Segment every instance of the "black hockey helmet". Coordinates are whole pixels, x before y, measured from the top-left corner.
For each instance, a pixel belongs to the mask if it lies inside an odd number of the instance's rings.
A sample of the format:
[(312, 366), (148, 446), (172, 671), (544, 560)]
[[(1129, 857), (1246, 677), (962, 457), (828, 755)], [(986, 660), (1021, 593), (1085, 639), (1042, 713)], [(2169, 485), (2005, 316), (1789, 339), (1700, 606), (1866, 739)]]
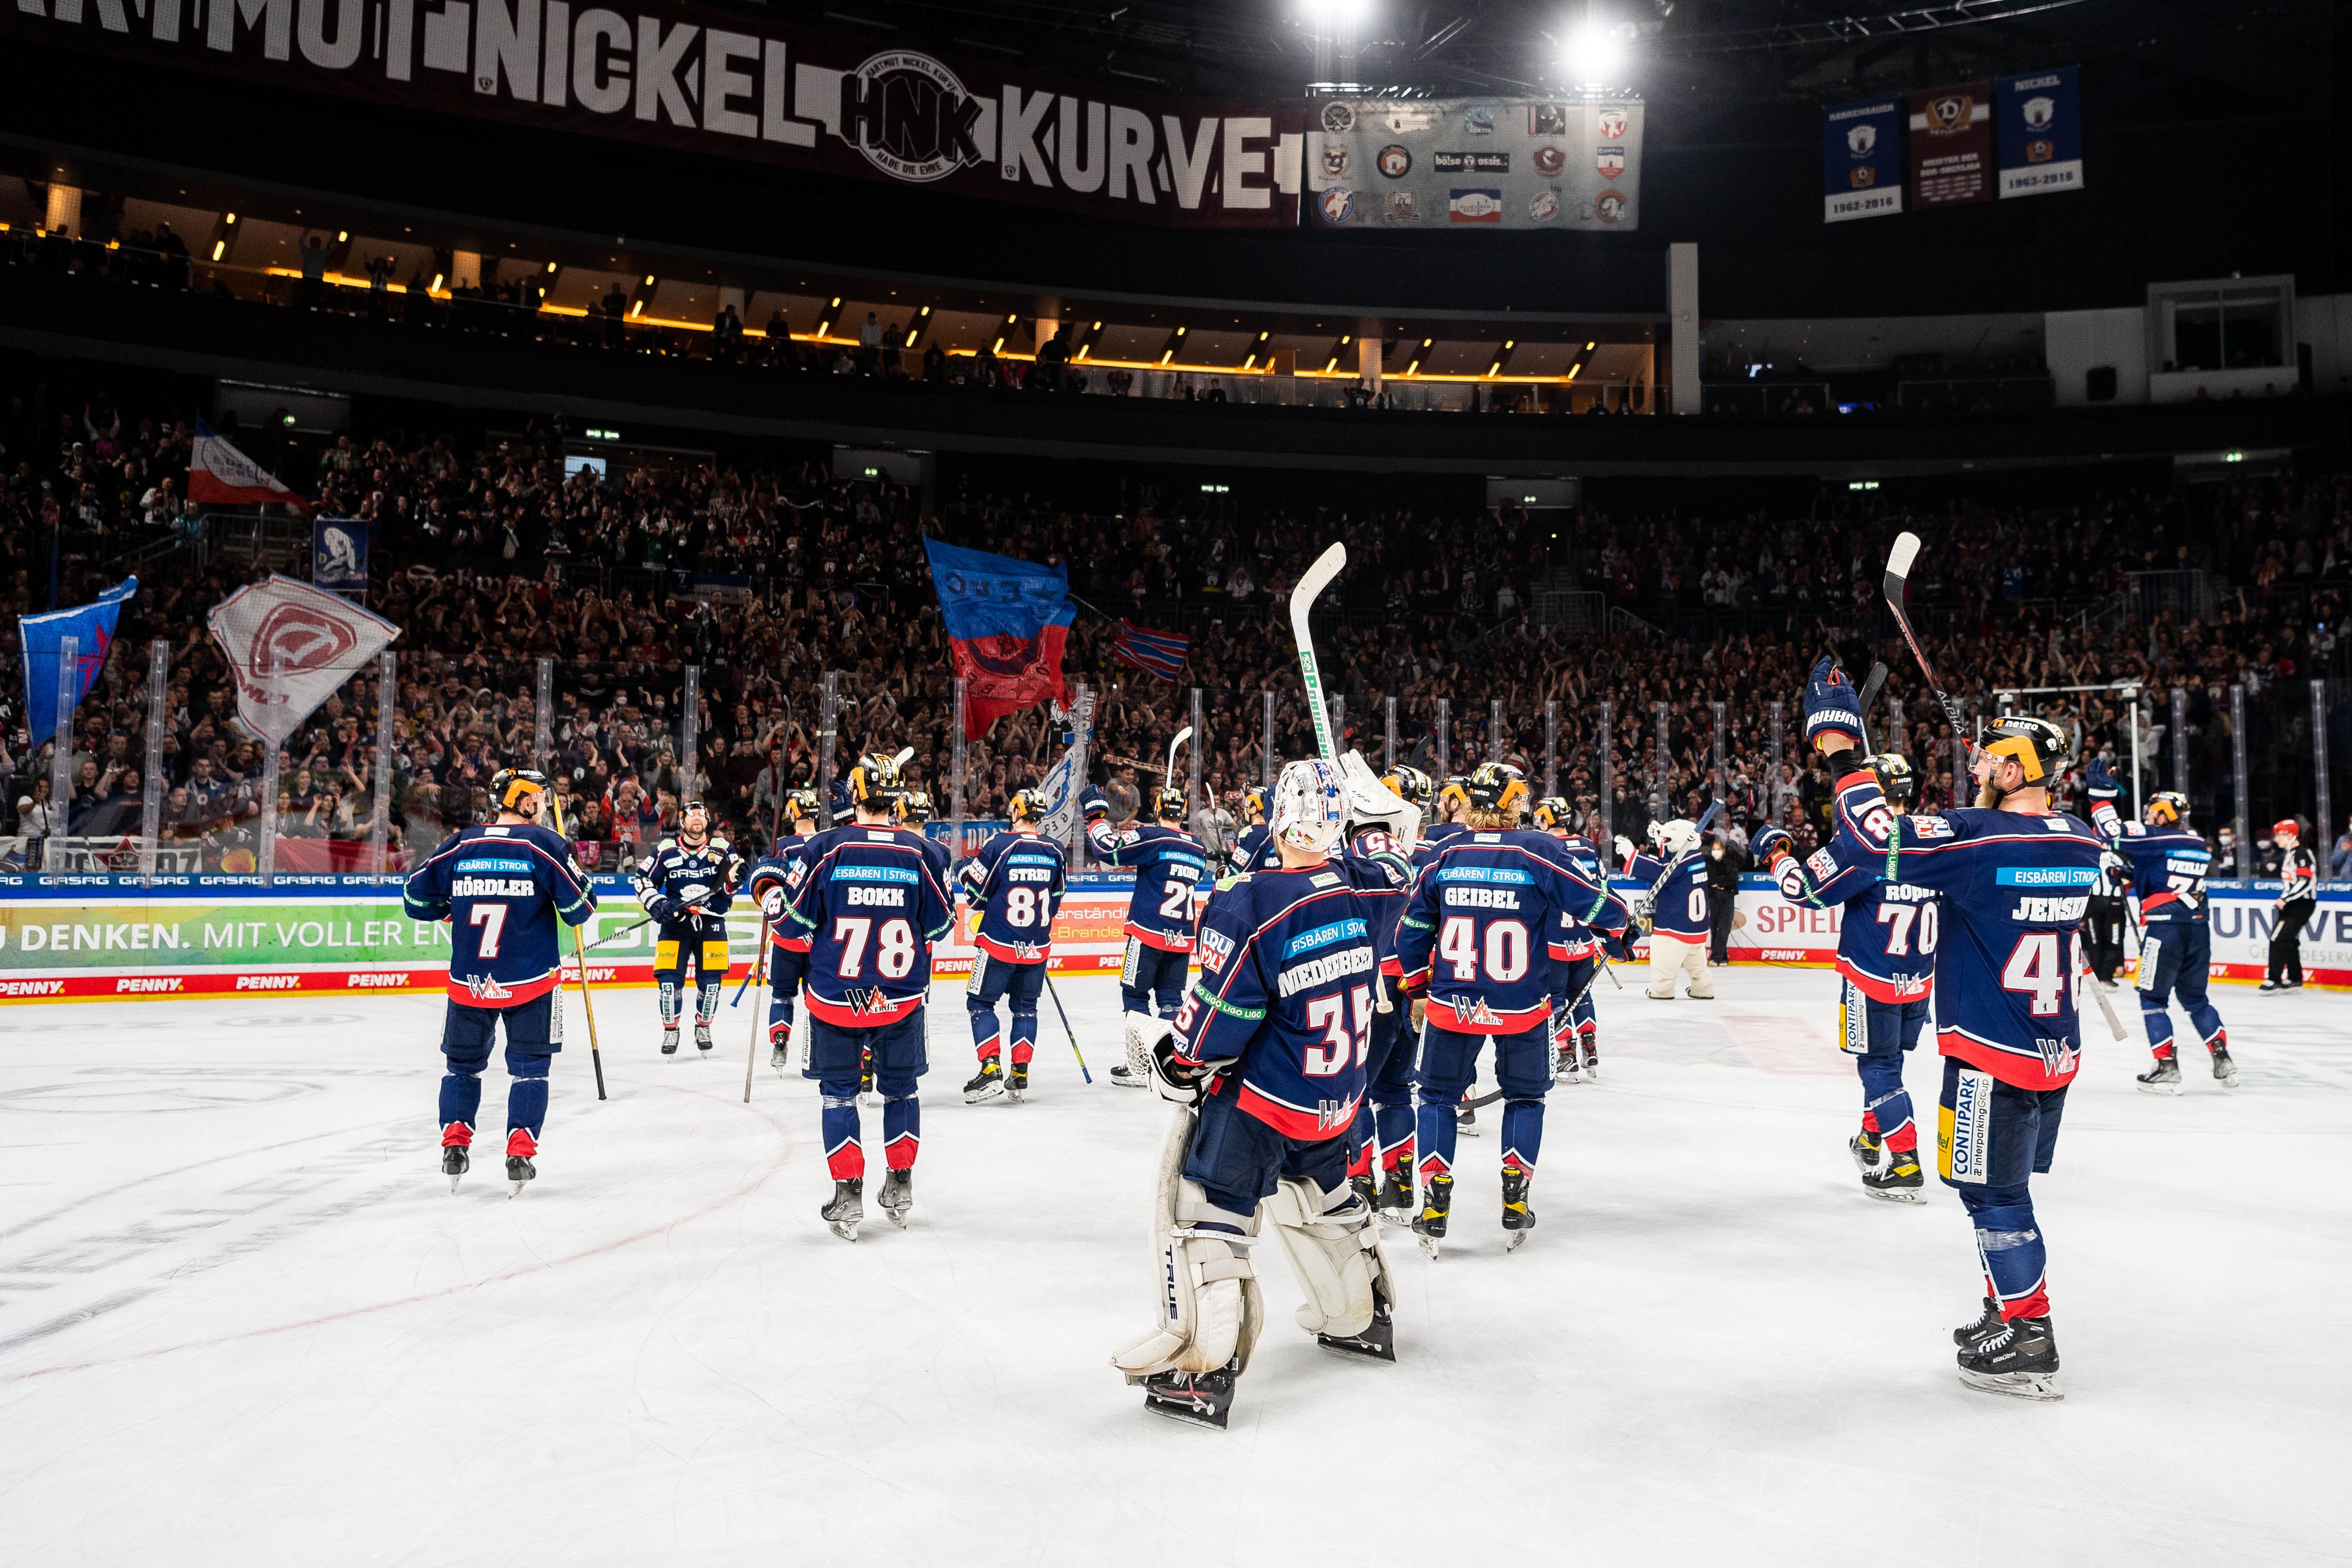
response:
[(2068, 730), (2053, 721), (2038, 716), (2014, 713), (2004, 715), (1987, 727), (1979, 749), (1997, 758), (2008, 758), (2020, 763), (2027, 786), (2048, 786), (2072, 754), (2072, 743)]
[(2155, 826), (2179, 826), (2188, 818), (2190, 805), (2186, 795), (2176, 791), (2161, 791), (2150, 796), (2144, 813), (2146, 825)]
[(1433, 797), (1441, 807), (1449, 800), (1465, 808), (1470, 805), (1470, 796), (1467, 785), (1469, 782), (1462, 775), (1448, 775), (1435, 790)]
[(545, 774), (535, 769), (524, 768), (506, 768), (499, 771), (489, 783), (492, 805), (499, 811), (520, 812), (523, 802), (532, 797), (544, 795), (551, 784)]
[(1241, 797), (1244, 813), (1261, 824), (1265, 821), (1268, 804), (1266, 788), (1262, 785), (1251, 786), (1244, 791)]
[(1916, 792), (1916, 777), (1906, 759), (1899, 752), (1885, 752), (1871, 756), (1864, 761), (1877, 777), (1883, 795), (1889, 803), (1906, 807), (1915, 798)]
[(905, 790), (898, 756), (875, 752), (863, 754), (850, 770), (846, 780), (853, 805), (873, 811), (893, 812)]
[(934, 814), (931, 800), (926, 792), (919, 790), (906, 790), (898, 797), (897, 812), (899, 820), (911, 826), (919, 826), (930, 821)]
[(1009, 818), (1017, 821), (1042, 822), (1047, 813), (1046, 804), (1042, 792), (1034, 788), (1024, 788), (1014, 793), (1010, 798), (1007, 809)]
[(1571, 827), (1571, 808), (1565, 797), (1549, 796), (1537, 800), (1533, 811), (1533, 818), (1537, 827), (1549, 831), (1563, 829)]
[(1433, 798), (1434, 787), (1428, 774), (1418, 768), (1406, 764), (1400, 764), (1390, 769), (1382, 775), (1381, 783), (1401, 798), (1426, 812)]
[(1464, 797), (1470, 810), (1511, 816), (1524, 808), (1530, 793), (1519, 769), (1507, 763), (1491, 762), (1478, 765), (1464, 782)]
[(1156, 790), (1153, 795), (1153, 810), (1155, 817), (1181, 819), (1186, 808), (1186, 792), (1181, 788), (1168, 787)]
[(783, 799), (783, 815), (788, 823), (803, 820), (816, 821), (819, 817), (819, 805), (817, 795), (813, 789), (798, 788), (787, 792)]

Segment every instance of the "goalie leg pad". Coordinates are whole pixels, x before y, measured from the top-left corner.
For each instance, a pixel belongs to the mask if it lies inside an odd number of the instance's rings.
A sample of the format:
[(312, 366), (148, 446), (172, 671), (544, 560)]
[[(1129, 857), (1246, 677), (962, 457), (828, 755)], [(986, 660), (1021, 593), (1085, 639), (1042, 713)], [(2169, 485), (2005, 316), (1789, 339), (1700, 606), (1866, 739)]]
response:
[[(1300, 1328), (1327, 1341), (1369, 1342), (1376, 1318), (1385, 1326), (1385, 1308), (1395, 1293), (1372, 1210), (1347, 1184), (1328, 1193), (1311, 1177), (1285, 1176), (1264, 1207), (1306, 1300), (1294, 1315)], [(1381, 1353), (1388, 1342), (1382, 1334), (1379, 1349), (1367, 1349), (1367, 1353)]]
[(1182, 1176), (1182, 1166), (1199, 1120), (1190, 1110), (1175, 1112), (1162, 1144), (1152, 1219), (1153, 1259), (1158, 1321), (1151, 1331), (1115, 1354), (1111, 1363), (1134, 1384), (1163, 1372), (1213, 1373), (1235, 1362), (1234, 1372), (1245, 1369), (1265, 1319), (1264, 1301), (1249, 1257), (1257, 1228), (1257, 1216), (1236, 1214), (1213, 1206), (1201, 1184)]

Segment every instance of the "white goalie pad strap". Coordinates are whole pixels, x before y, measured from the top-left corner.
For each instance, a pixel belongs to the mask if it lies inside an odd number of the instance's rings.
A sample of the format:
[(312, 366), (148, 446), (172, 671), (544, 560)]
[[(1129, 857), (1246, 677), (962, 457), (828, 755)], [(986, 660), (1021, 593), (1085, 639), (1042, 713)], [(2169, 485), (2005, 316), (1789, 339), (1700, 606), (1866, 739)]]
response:
[(1328, 1196), (1311, 1181), (1285, 1178), (1260, 1211), (1271, 1223), (1306, 1299), (1294, 1316), (1299, 1326), (1310, 1333), (1346, 1337), (1361, 1333), (1373, 1321), (1376, 1307), (1375, 1286), (1392, 1301), (1395, 1294), (1370, 1209), (1349, 1189)]
[(1237, 1357), (1245, 1368), (1264, 1318), (1263, 1298), (1248, 1257), (1257, 1221), (1249, 1215), (1246, 1236), (1194, 1228), (1199, 1221), (1213, 1218), (1230, 1222), (1239, 1219), (1210, 1205), (1201, 1186), (1181, 1177), (1181, 1166), (1198, 1120), (1190, 1110), (1174, 1113), (1161, 1148), (1151, 1227), (1156, 1324), (1150, 1331), (1113, 1356), (1111, 1363), (1132, 1381), (1165, 1371), (1213, 1372)]

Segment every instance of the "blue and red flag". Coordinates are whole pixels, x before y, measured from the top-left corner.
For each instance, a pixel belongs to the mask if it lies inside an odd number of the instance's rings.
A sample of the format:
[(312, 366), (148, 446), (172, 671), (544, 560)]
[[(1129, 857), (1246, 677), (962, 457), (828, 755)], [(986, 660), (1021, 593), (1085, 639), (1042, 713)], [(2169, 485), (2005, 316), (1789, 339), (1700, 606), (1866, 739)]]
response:
[(56, 733), (62, 638), (69, 636), (77, 639), (76, 668), (71, 677), (70, 705), (77, 708), (100, 672), (112, 640), (121, 605), (137, 590), (137, 578), (129, 577), (89, 604), (47, 614), (22, 616), (20, 622), (26, 693), (27, 731), (35, 748)]
[(966, 680), (966, 739), (978, 738), (997, 717), (1027, 709), (1051, 697), (1066, 705), (1071, 698), (1062, 672), (1064, 645), (1075, 615), (1066, 567), (1048, 567), (992, 553), (950, 546), (925, 538), (925, 544), (958, 674)]
[(1141, 627), (1123, 618), (1112, 648), (1113, 656), (1134, 667), (1171, 683), (1177, 679), (1185, 660), (1190, 639), (1184, 636)]

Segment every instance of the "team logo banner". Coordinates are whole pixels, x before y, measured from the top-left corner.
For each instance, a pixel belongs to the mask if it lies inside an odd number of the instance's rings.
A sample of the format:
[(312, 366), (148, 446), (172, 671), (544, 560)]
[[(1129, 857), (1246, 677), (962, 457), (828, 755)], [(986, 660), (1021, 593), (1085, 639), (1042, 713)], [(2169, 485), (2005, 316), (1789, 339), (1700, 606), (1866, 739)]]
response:
[(1899, 214), (1903, 211), (1903, 152), (1904, 106), (1897, 98), (1890, 98), (1827, 107), (1823, 121), (1823, 171), (1824, 223), (1833, 223)]
[(326, 94), (678, 148), (682, 151), (1176, 226), (1278, 227), (1297, 226), (1304, 108), (1298, 101), (1184, 99), (1063, 80), (1024, 69), (801, 27), (755, 12), (707, 10), (679, 0), (606, 6), (558, 0), (16, 0), (0, 10), (0, 38), (88, 48), (147, 63)]
[(950, 546), (927, 538), (924, 542), (958, 674), (966, 679), (966, 738), (978, 738), (998, 716), (1027, 709), (1046, 699), (1067, 701), (1069, 694), (1060, 668), (1066, 633), (1075, 617), (1065, 566), (1048, 567), (987, 552)]
[(334, 593), (363, 592), (368, 585), (369, 534), (366, 521), (345, 518), (315, 518), (311, 565), (313, 585)]
[(1911, 201), (1918, 208), (1988, 201), (1993, 196), (1990, 82), (1982, 80), (1913, 92), (1909, 97)]
[(2084, 189), (2078, 67), (2071, 66), (1997, 79), (1995, 96), (1995, 132), (2000, 161), (2000, 196), (2003, 199)]
[(1539, 100), (1484, 99), (1412, 100), (1328, 99), (1308, 105), (1305, 161), (1309, 209), (1322, 226), (1358, 228), (1475, 226), (1500, 228), (1632, 229), (1637, 226), (1643, 105), (1633, 99)]
[(341, 598), (282, 575), (274, 574), (262, 583), (241, 589), (215, 607), (207, 619), (210, 631), (222, 648), (237, 684), (238, 718), (248, 731), (279, 746), (324, 700), (399, 635), (398, 626)]
[(35, 749), (57, 733), (63, 638), (72, 636), (77, 645), (69, 699), (75, 709), (89, 690), (102, 668), (113, 639), (121, 607), (135, 592), (139, 583), (134, 575), (101, 594), (93, 603), (51, 613), (21, 616), (19, 624), (26, 700), (26, 711), (30, 745)]

